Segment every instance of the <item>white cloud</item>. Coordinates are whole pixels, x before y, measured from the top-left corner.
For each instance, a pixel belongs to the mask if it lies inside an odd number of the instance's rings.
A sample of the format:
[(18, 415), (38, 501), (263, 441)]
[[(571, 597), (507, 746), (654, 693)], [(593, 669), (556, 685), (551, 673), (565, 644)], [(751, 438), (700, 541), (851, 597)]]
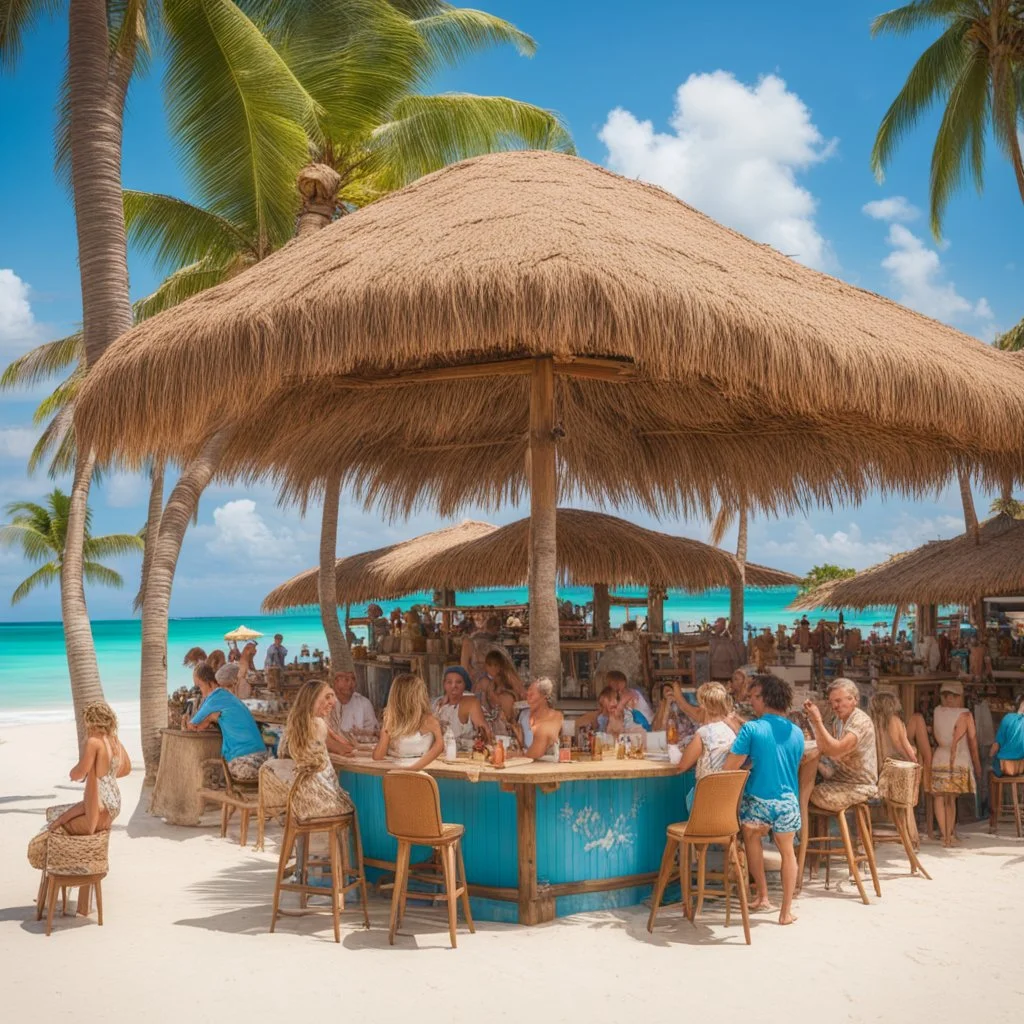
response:
[(39, 437), (39, 431), (30, 428), (16, 427), (0, 428), (0, 457), (5, 457), (25, 459), (30, 455)]
[(32, 335), (35, 328), (35, 322), (29, 299), (29, 287), (12, 269), (0, 268), (0, 344), (19, 342)]
[(886, 270), (897, 301), (941, 321), (972, 325), (981, 333), (989, 335), (992, 331), (993, 311), (985, 297), (972, 301), (960, 294), (953, 282), (947, 280), (939, 253), (902, 224), (891, 222), (886, 240), (892, 251), (880, 264)]
[(691, 75), (677, 90), (669, 133), (655, 131), (651, 120), (642, 121), (624, 108), (612, 109), (599, 135), (608, 150), (607, 165), (620, 173), (660, 185), (721, 222), (819, 269), (835, 262), (829, 247), (815, 224), (815, 196), (796, 182), (796, 174), (828, 159), (834, 149), (813, 123), (807, 105), (776, 75), (763, 76), (755, 86), (747, 86), (725, 71)]
[(920, 210), (912, 204), (903, 196), (894, 196), (868, 202), (862, 208), (863, 212), (874, 219), (886, 221), (898, 221), (902, 222), (911, 221), (920, 216)]
[(106, 505), (111, 508), (130, 508), (148, 503), (149, 493), (149, 481), (138, 474), (132, 473), (116, 472), (105, 478), (103, 484), (103, 491)]
[(243, 562), (281, 563), (294, 561), (298, 554), (295, 538), (288, 527), (280, 527), (275, 533), (256, 510), (256, 502), (247, 498), (231, 501), (214, 509), (212, 533), (205, 545), (208, 552), (224, 559)]

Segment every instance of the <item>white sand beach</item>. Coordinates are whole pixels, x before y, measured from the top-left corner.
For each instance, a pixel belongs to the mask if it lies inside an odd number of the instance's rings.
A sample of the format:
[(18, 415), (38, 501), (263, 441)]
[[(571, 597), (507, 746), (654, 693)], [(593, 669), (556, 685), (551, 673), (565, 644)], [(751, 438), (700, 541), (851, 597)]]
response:
[[(1024, 993), (1019, 954), (1024, 907), (1024, 841), (968, 830), (964, 848), (952, 852), (926, 842), (921, 856), (934, 881), (911, 878), (891, 844), (880, 848), (884, 897), (866, 908), (854, 897), (812, 884), (797, 902), (798, 924), (781, 929), (771, 915), (755, 915), (752, 947), (744, 946), (740, 927), (725, 928), (721, 910), (710, 908), (694, 929), (673, 908), (663, 912), (653, 937), (646, 932), (647, 907), (581, 915), (531, 929), (479, 922), (476, 935), (460, 932), (458, 950), (450, 951), (442, 913), (412, 908), (394, 948), (387, 945), (387, 902), (371, 899), (372, 930), (363, 930), (352, 913), (343, 918), (343, 942), (334, 944), (328, 917), (283, 920), (274, 936), (267, 933), (279, 829), (273, 828), (263, 855), (219, 837), (215, 828), (172, 827), (146, 815), (139, 771), (123, 781), (124, 809), (111, 838), (111, 871), (104, 885), (105, 922), (59, 917), (47, 939), (32, 906), (39, 878), (25, 860), (25, 848), (47, 805), (74, 798), (66, 774), (74, 755), (74, 731), (68, 723), (6, 728), (0, 738), (0, 957), (5, 978), (4, 1019), (161, 1022), (344, 1017), (375, 1021), (452, 1022), (476, 1014), (492, 1020), (657, 1020), (696, 1015), (721, 1019), (749, 1013), (767, 1022), (808, 1019), (921, 1022), (1019, 1020)], [(137, 758), (137, 734), (128, 727), (122, 739)]]

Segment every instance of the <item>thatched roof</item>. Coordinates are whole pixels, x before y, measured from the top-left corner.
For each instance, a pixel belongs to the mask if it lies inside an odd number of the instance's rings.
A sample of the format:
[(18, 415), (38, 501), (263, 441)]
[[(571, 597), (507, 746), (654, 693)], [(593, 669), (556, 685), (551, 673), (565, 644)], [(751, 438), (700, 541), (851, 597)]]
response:
[[(251, 269), (126, 332), (91, 370), (75, 410), (78, 442), (133, 464), (155, 455), (186, 458), (217, 428), (233, 431), (223, 465), (244, 479), (272, 472), (291, 494), (304, 494), (327, 475), (339, 475), (395, 512), (427, 500), (445, 514), (472, 500), (494, 507), (523, 493), (529, 377), (484, 375), (469, 380), (395, 383), (397, 373), (550, 354), (561, 363), (555, 402), (566, 436), (558, 443), (562, 499), (586, 490), (609, 502), (685, 511), (739, 496), (768, 509), (802, 500), (845, 501), (876, 485), (917, 492), (928, 490), (961, 465), (992, 482), (1024, 471), (1024, 362), (887, 300), (815, 271), (725, 228), (658, 188), (623, 178), (577, 158), (542, 151), (481, 156), (442, 170), (281, 250)], [(581, 356), (623, 369), (620, 381), (570, 375)]]
[(911, 551), (897, 555), (848, 579), (822, 585), (796, 600), (790, 607), (796, 610), (807, 610), (819, 607), (839, 609), (891, 605), (970, 603), (985, 597), (1024, 593), (1024, 522), (1001, 513), (980, 526), (980, 545), (970, 532), (951, 539), (931, 542)]
[[(442, 589), (462, 591), (480, 588), (523, 585), (527, 582), (529, 557), (529, 519), (524, 519), (500, 528), (472, 521), (337, 562), (338, 604), (393, 599), (412, 593)], [(738, 579), (738, 567), (732, 554), (697, 541), (650, 530), (602, 513), (571, 509), (557, 510), (558, 568), (563, 585), (660, 585), (692, 591), (727, 585)], [(263, 610), (270, 612), (317, 603), (317, 570), (313, 568), (276, 587), (263, 601)], [(746, 576), (748, 586), (767, 587), (794, 585), (800, 579), (783, 571), (747, 563)]]

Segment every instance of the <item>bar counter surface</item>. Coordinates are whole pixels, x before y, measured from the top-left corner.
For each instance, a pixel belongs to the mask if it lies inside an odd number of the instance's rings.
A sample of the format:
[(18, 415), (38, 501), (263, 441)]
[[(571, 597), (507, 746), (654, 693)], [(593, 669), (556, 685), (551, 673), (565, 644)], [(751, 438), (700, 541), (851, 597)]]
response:
[[(687, 818), (686, 798), (694, 783), (692, 773), (679, 774), (667, 761), (623, 760), (513, 763), (500, 771), (473, 761), (447, 762), (439, 759), (425, 769), (438, 780), (443, 821), (466, 826), (463, 849), (474, 914), (484, 920), (537, 924), (582, 911), (638, 904), (649, 894), (660, 864), (667, 825)], [(396, 764), (359, 755), (351, 757), (332, 757), (342, 784), (356, 804), (367, 865), (392, 871), (398, 845), (386, 831), (381, 777)], [(413, 850), (413, 861), (429, 859), (430, 850), (422, 846)]]

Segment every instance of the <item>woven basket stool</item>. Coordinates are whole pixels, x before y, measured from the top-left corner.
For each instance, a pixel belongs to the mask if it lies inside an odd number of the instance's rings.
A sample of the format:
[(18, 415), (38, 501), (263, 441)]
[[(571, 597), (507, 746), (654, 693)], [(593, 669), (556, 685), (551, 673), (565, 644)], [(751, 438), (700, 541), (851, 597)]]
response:
[(89, 915), (91, 890), (95, 888), (98, 925), (103, 925), (102, 882), (108, 871), (109, 829), (91, 835), (81, 836), (55, 832), (47, 836), (45, 866), (43, 870), (37, 904), (37, 920), (41, 920), (45, 908), (47, 916), (46, 935), (50, 936), (58, 891), (62, 899), (62, 915), (66, 912), (68, 887), (80, 886), (77, 913), (83, 915)]

